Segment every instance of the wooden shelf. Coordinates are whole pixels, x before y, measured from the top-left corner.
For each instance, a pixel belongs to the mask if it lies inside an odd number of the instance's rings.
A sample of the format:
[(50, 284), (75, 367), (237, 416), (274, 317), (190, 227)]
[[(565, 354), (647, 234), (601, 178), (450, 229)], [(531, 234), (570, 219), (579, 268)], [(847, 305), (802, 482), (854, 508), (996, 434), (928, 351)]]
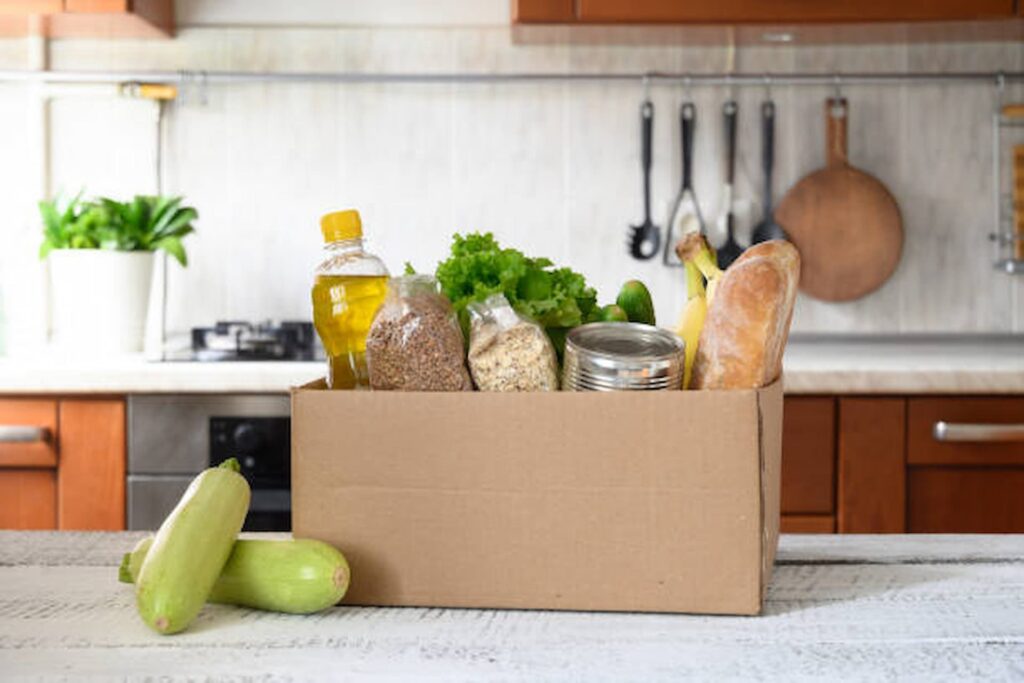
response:
[(93, 38), (171, 38), (174, 31), (174, 0), (0, 0), (0, 37), (12, 37), (35, 34), (56, 38), (86, 37)]

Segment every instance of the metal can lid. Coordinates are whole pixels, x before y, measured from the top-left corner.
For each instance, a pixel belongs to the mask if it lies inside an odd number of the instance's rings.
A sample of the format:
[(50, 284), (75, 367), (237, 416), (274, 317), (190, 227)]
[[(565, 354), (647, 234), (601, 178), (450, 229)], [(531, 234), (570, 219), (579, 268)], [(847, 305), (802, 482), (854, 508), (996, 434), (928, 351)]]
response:
[(671, 332), (652, 326), (636, 323), (604, 322), (587, 324), (574, 328), (568, 333), (566, 341), (566, 356), (567, 364), (583, 370), (587, 368), (600, 374), (627, 375), (656, 376), (675, 368), (683, 361), (684, 341)]

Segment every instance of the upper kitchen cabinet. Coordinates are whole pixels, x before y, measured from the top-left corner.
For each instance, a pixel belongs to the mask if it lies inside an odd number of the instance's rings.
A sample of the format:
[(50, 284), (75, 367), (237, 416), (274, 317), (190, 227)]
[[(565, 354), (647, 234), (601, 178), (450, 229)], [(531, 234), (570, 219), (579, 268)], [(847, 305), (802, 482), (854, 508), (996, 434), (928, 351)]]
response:
[[(614, 39), (619, 36), (632, 40), (658, 40), (658, 35), (700, 43), (729, 42), (772, 42), (795, 43), (923, 41), (932, 40), (1009, 40), (1024, 37), (1024, 24), (1020, 19), (1023, 3), (1016, 0), (864, 0), (857, 2), (841, 0), (637, 0), (513, 0), (512, 22), (522, 28), (540, 24), (574, 26), (589, 40)], [(617, 33), (608, 27), (650, 26), (677, 30), (671, 33)], [(596, 26), (606, 29), (600, 33), (586, 30)]]
[(847, 0), (819, 0), (815, 2), (804, 0), (691, 0), (514, 0), (515, 16), (517, 22), (569, 23), (577, 21), (587, 23), (776, 23), (981, 20), (1013, 17), (1016, 11), (1015, 0), (864, 0), (854, 3)]
[(32, 33), (41, 33), (51, 37), (135, 38), (167, 38), (172, 36), (174, 27), (174, 0), (0, 0), (0, 36), (14, 36)]

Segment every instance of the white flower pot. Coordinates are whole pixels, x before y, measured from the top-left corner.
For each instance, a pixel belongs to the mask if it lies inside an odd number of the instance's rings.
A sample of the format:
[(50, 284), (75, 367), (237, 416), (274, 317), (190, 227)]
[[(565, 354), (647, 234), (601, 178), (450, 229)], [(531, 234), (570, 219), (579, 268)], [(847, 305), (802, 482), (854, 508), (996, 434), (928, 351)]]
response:
[(108, 354), (141, 352), (143, 347), (154, 260), (153, 252), (128, 252), (94, 249), (62, 249), (49, 252), (51, 321), (52, 341), (59, 349), (78, 354)]

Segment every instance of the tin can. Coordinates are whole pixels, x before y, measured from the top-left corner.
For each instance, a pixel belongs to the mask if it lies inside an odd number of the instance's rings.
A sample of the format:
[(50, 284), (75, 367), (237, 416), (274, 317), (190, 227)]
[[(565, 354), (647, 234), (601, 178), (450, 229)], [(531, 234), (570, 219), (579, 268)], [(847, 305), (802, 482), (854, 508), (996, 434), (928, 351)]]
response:
[(684, 366), (684, 341), (671, 332), (652, 326), (635, 323), (603, 322), (583, 325), (572, 329), (566, 337), (562, 384), (563, 390), (576, 391), (664, 390), (681, 388)]

